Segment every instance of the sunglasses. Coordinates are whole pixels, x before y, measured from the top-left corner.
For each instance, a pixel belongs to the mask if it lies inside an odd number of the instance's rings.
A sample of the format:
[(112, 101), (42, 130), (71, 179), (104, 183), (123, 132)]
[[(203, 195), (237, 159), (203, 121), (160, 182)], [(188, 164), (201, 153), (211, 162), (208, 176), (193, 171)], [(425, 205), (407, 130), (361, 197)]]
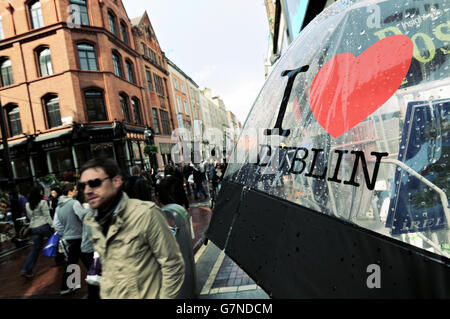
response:
[(84, 183), (82, 182), (78, 183), (79, 189), (83, 192), (87, 184), (91, 189), (94, 189), (100, 187), (105, 180), (110, 179), (112, 178), (108, 177), (107, 177), (102, 179), (98, 178), (89, 180), (88, 181)]

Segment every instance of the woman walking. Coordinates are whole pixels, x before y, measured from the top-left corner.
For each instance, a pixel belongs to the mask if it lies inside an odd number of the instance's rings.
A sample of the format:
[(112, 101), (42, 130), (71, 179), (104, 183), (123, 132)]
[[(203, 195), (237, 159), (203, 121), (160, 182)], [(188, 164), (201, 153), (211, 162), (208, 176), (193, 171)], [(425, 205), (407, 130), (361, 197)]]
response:
[(35, 275), (32, 272), (37, 260), (45, 239), (53, 234), (52, 226), (52, 222), (47, 201), (43, 199), (43, 187), (35, 185), (31, 190), (28, 203), (26, 205), (26, 210), (30, 223), (31, 233), (34, 246), (32, 250), (29, 254), (21, 271), (21, 275), (27, 278), (31, 278)]

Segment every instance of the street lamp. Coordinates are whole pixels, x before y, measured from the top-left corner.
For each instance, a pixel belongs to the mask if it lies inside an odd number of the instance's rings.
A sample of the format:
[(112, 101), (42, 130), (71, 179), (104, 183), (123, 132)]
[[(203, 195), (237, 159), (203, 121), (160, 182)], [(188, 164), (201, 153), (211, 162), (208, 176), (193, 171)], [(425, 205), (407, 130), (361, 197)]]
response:
[(149, 145), (153, 144), (153, 132), (151, 128), (147, 125), (146, 126), (144, 132), (145, 142)]

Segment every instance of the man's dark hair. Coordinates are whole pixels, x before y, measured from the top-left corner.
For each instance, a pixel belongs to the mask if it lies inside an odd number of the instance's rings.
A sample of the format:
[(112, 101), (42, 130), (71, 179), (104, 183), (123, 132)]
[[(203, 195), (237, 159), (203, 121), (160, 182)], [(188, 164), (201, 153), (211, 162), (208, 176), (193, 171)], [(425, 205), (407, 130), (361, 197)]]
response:
[(69, 192), (74, 190), (75, 186), (75, 185), (71, 183), (67, 183), (63, 185), (62, 190), (62, 194), (65, 196), (67, 196)]
[(116, 176), (121, 175), (122, 177), (121, 171), (116, 161), (110, 158), (93, 158), (85, 163), (81, 168), (80, 171), (80, 175), (85, 171), (88, 169), (95, 168), (102, 168), (108, 176), (108, 177), (113, 178)]

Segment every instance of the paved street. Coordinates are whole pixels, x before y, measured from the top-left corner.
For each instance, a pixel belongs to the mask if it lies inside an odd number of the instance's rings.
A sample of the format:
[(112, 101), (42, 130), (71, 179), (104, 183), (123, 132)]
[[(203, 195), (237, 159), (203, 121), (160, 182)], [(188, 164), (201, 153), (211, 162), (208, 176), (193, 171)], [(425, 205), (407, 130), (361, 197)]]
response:
[[(209, 207), (209, 201), (201, 200), (196, 201), (192, 199), (189, 211), (192, 220), (195, 237), (192, 241), (195, 256), (197, 275), (197, 290), (200, 299), (233, 298), (266, 298), (267, 296), (231, 259), (226, 256), (211, 242), (203, 246), (204, 236), (211, 218), (211, 211)], [(87, 299), (87, 284), (82, 280), (81, 289), (61, 297), (59, 293), (64, 266), (56, 265), (54, 259), (40, 256), (34, 269), (35, 276), (29, 280), (19, 275), (28, 254), (32, 248), (31, 244), (18, 250), (9, 241), (0, 244), (0, 293), (0, 298), (34, 298), (51, 299), (55, 298), (72, 299)], [(82, 271), (82, 278), (86, 277), (86, 271), (80, 261), (79, 265)]]

